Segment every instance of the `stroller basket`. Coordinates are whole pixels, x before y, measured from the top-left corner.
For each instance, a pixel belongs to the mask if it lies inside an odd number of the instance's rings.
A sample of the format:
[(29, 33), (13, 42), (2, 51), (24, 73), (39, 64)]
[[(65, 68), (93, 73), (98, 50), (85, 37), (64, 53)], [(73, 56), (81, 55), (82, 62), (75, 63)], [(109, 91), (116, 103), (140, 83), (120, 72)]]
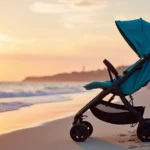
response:
[[(103, 121), (114, 124), (130, 124), (137, 123), (138, 121), (136, 117), (130, 112), (129, 111), (124, 105), (116, 104), (107, 102), (107, 101), (102, 100), (95, 106), (90, 108), (90, 109), (94, 116)], [(140, 106), (136, 107), (132, 107), (135, 109), (139, 112), (140, 112), (141, 116), (143, 116), (145, 108), (146, 107)]]

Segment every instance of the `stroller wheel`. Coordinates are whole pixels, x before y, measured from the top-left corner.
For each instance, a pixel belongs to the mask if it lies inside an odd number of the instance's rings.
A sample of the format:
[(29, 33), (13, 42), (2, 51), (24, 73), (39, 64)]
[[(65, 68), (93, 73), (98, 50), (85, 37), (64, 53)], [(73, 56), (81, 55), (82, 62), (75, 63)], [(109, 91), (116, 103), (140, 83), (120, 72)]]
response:
[(140, 123), (139, 124), (137, 130), (137, 135), (140, 140), (144, 142), (150, 142), (150, 119), (145, 119)]
[(82, 121), (82, 125), (83, 124), (87, 127), (89, 134), (90, 137), (93, 132), (93, 126), (91, 125), (92, 124), (86, 121)]
[(81, 142), (85, 141), (88, 137), (89, 135), (87, 127), (83, 124), (77, 124), (73, 125), (70, 131), (70, 135), (73, 140), (77, 142)]

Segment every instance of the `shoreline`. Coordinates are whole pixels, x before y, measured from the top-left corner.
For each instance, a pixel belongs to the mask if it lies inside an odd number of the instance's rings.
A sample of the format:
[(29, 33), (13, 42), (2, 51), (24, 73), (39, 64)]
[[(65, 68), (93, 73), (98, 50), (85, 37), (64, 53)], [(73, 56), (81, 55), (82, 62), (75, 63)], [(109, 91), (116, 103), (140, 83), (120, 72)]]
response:
[[(105, 150), (123, 150), (127, 149), (142, 150), (150, 150), (150, 143), (143, 143), (137, 138), (136, 134), (136, 130), (137, 126), (132, 128), (128, 125), (115, 125), (103, 122), (97, 119), (92, 115), (90, 111), (86, 112), (85, 115), (88, 115), (87, 121), (88, 121), (94, 126), (94, 131), (91, 137), (86, 140), (88, 141), (81, 143), (77, 143), (73, 141), (70, 137), (69, 132), (72, 125), (73, 117), (72, 115), (67, 117), (62, 117), (58, 119), (58, 115), (56, 112), (57, 117), (53, 120), (49, 120), (50, 116), (48, 115), (47, 119), (42, 117), (49, 112), (48, 109), (53, 107), (49, 104), (42, 104), (44, 111), (40, 111), (39, 109), (41, 105), (34, 106), (27, 109), (21, 109), (19, 115), (21, 111), (24, 116), (28, 115), (24, 112), (34, 112), (33, 116), (29, 116), (35, 119), (36, 115), (43, 120), (45, 119), (45, 121), (38, 120), (38, 123), (35, 123), (35, 120), (31, 120), (36, 124), (29, 127), (26, 127), (18, 130), (14, 130), (10, 132), (4, 133), (0, 135), (0, 143), (2, 150), (8, 150), (12, 149), (17, 150), (40, 150), (42, 149), (47, 150), (51, 149), (58, 150), (66, 149), (64, 150), (100, 150), (98, 149)], [(73, 100), (71, 101), (58, 103), (52, 104), (54, 106), (62, 108), (62, 113), (67, 107), (68, 111), (63, 114), (67, 114), (71, 110), (75, 112), (88, 102), (98, 91), (93, 92), (89, 92), (89, 94), (78, 94), (73, 95)], [(136, 94), (134, 96), (136, 100), (136, 105), (139, 105), (143, 103), (148, 107), (145, 114), (145, 118), (150, 117), (150, 112), (148, 108), (150, 107), (149, 100), (149, 90), (141, 90), (143, 91)], [(144, 97), (144, 101), (140, 99)], [(84, 99), (81, 101), (79, 98)], [(21, 123), (25, 124), (25, 121)], [(65, 109), (62, 107), (65, 106)]]
[[(99, 90), (95, 90), (91, 91), (82, 93), (66, 94), (63, 94), (63, 96), (70, 95), (72, 98), (72, 100), (56, 101), (57, 102), (41, 103), (37, 104), (26, 107), (21, 107), (20, 109), (12, 111), (8, 111), (0, 113), (0, 135), (7, 134), (17, 131), (25, 129), (32, 128), (39, 126), (41, 126), (46, 123), (51, 122), (58, 120), (63, 119), (70, 117), (72, 117), (86, 104), (100, 92)], [(57, 110), (57, 106), (59, 106), (60, 110), (59, 114), (56, 110), (56, 113), (57, 114), (51, 115), (46, 115), (49, 113), (54, 113), (53, 110), (47, 110), (54, 107), (56, 107)], [(74, 109), (72, 110), (71, 111), (68, 107), (66, 110), (60, 107), (62, 105), (66, 107), (66, 105)], [(7, 119), (8, 125), (9, 126), (5, 128), (5, 123), (3, 123), (3, 119), (5, 122), (5, 116)], [(34, 120), (27, 119), (26, 116), (31, 115)], [(9, 122), (11, 121), (9, 119), (13, 117), (16, 117), (16, 120), (13, 120), (13, 122)], [(24, 116), (26, 121), (27, 120), (28, 123), (22, 124), (22, 121), (24, 121)], [(39, 109), (42, 109), (39, 107), (43, 107), (44, 110), (45, 108), (45, 113)], [(77, 99), (80, 98), (84, 100), (82, 102)], [(117, 99), (113, 101), (116, 102), (119, 100)], [(61, 108), (62, 109), (63, 114), (61, 114)], [(38, 115), (40, 115), (43, 117), (38, 117)], [(63, 112), (64, 111), (66, 111), (66, 113)], [(21, 114), (21, 115), (18, 114), (22, 113)], [(28, 112), (29, 110), (29, 114)], [(42, 112), (42, 116), (41, 114)], [(19, 120), (20, 118), (20, 122)]]
[[(100, 91), (89, 91), (91, 92), (80, 93), (70, 94), (72, 100), (70, 100), (55, 102), (45, 103), (37, 104), (27, 107), (23, 107), (18, 110), (3, 112), (5, 113), (0, 113), (0, 135), (7, 134), (5, 133), (10, 133), (14, 131), (23, 130), (21, 129), (31, 128), (45, 124), (45, 123), (57, 120), (67, 118), (67, 117), (71, 117), (89, 101)], [(68, 96), (68, 94), (63, 95), (66, 96)], [(82, 100), (82, 101), (80, 100), (81, 98)]]

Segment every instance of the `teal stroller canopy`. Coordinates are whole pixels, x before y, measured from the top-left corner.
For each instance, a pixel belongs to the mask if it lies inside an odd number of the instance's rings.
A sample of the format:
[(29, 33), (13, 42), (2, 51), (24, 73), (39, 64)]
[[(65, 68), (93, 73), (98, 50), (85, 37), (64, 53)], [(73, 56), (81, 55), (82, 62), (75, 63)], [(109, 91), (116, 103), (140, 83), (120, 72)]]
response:
[(148, 22), (147, 22), (141, 18), (139, 19), (127, 21), (117, 21), (115, 22), (118, 28), (118, 29), (122, 35), (129, 45), (135, 52), (140, 58), (145, 56), (150, 53), (150, 23)]
[[(129, 45), (139, 57), (140, 59), (124, 71), (126, 71), (127, 72), (134, 68), (141, 60), (149, 54), (150, 54), (150, 23), (140, 18), (140, 19), (133, 20), (127, 21), (117, 21), (115, 22), (117, 27), (121, 34)], [(123, 82), (120, 86), (121, 90), (124, 94), (128, 95), (132, 94), (137, 91), (142, 87), (146, 85), (147, 85), (150, 80), (150, 60), (147, 60), (142, 66), (140, 69), (138, 69)], [(93, 82), (88, 84), (84, 86), (86, 89), (103, 88), (103, 89), (108, 88), (114, 84), (109, 81), (106, 81), (102, 82)], [(117, 82), (117, 79), (114, 79), (114, 82)], [(124, 75), (120, 76), (123, 77)]]

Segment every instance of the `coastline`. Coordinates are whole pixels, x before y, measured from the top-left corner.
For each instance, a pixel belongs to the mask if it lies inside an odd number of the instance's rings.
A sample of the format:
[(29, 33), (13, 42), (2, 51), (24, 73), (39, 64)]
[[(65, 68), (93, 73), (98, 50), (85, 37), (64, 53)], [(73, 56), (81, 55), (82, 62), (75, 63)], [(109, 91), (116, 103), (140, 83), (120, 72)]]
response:
[[(20, 123), (19, 125), (25, 124), (26, 118), (31, 126), (31, 119), (34, 126), (32, 123), (32, 127), (27, 126), (21, 129), (14, 130), (10, 132), (4, 133), (0, 135), (0, 143), (2, 150), (8, 150), (12, 149), (17, 150), (42, 150), (40, 149), (47, 150), (63, 150), (61, 149), (70, 150), (100, 150), (98, 149), (105, 150), (123, 150), (127, 149), (142, 150), (150, 150), (150, 143), (143, 143), (137, 138), (136, 134), (136, 130), (137, 126), (133, 127), (132, 129), (130, 125), (115, 125), (103, 122), (97, 119), (92, 115), (90, 111), (89, 111), (84, 114), (88, 115), (87, 121), (91, 122), (94, 128), (94, 131), (91, 137), (85, 142), (81, 143), (77, 143), (73, 141), (70, 137), (69, 132), (72, 125), (73, 115), (83, 106), (95, 96), (99, 93), (99, 91), (87, 92), (89, 93), (81, 94), (82, 93), (72, 95), (73, 101), (68, 101), (56, 103), (35, 105), (27, 108), (23, 108), (19, 110), (21, 112), (17, 114), (19, 114), (20, 120), (16, 120), (16, 122)], [(147, 108), (144, 116), (145, 118), (150, 117), (150, 112), (148, 108), (150, 107), (149, 100), (149, 90), (145, 89), (145, 90), (140, 91), (134, 95), (136, 105), (143, 105), (147, 106)], [(54, 114), (48, 114), (50, 108), (53, 108), (53, 106), (57, 106), (55, 108), (61, 108), (61, 116), (63, 113), (64, 117), (62, 118), (55, 110), (55, 116)], [(71, 116), (64, 116), (71, 110), (72, 112)], [(15, 116), (15, 111), (11, 113)], [(50, 119), (50, 116), (53, 116), (53, 119)], [(38, 109), (42, 106), (42, 110)], [(50, 111), (54, 113), (54, 109)], [(23, 118), (24, 122), (20, 122)], [(69, 110), (66, 112), (66, 108)], [(62, 108), (65, 106), (65, 109)], [(60, 117), (58, 120), (58, 116)], [(18, 119), (17, 117), (14, 119)], [(12, 124), (9, 126), (13, 126)], [(30, 116), (27, 115), (30, 114)]]
[(99, 93), (99, 90), (94, 90), (96, 91), (91, 91), (82, 93), (68, 94), (62, 96), (72, 97), (71, 98), (71, 100), (67, 100), (63, 101), (46, 103), (37, 104), (27, 107), (23, 107), (18, 110), (3, 112), (5, 113), (0, 113), (0, 135), (11, 132), (24, 129), (26, 128), (30, 128), (42, 125), (48, 122), (64, 118), (72, 116), (88, 102)]

